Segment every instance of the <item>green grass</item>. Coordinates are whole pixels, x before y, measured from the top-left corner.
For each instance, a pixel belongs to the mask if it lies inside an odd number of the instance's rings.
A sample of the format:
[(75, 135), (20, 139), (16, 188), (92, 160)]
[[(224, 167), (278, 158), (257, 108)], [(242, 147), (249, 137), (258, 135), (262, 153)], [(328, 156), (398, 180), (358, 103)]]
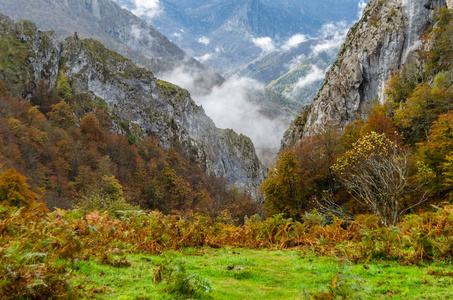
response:
[[(360, 299), (360, 294), (353, 290), (358, 287), (365, 299), (453, 299), (453, 265), (446, 263), (435, 263), (418, 266), (402, 266), (396, 262), (385, 262), (367, 263), (365, 268), (363, 264), (355, 265), (329, 257), (317, 257), (310, 255), (301, 256), (299, 251), (278, 251), (235, 249), (188, 249), (175, 253), (175, 259), (185, 262), (188, 274), (195, 274), (209, 281), (213, 290), (208, 294), (211, 299), (304, 299), (304, 290), (306, 296), (313, 295), (328, 291), (329, 286), (344, 287), (353, 299)], [(77, 263), (78, 271), (73, 271), (74, 283), (85, 285), (87, 298), (112, 299), (173, 299), (164, 293), (165, 283), (153, 284), (153, 269), (158, 261), (162, 260), (161, 256), (143, 255), (127, 255), (127, 260), (131, 263), (130, 267), (119, 268), (101, 264), (93, 260)], [(227, 270), (228, 266), (240, 267), (242, 270)]]

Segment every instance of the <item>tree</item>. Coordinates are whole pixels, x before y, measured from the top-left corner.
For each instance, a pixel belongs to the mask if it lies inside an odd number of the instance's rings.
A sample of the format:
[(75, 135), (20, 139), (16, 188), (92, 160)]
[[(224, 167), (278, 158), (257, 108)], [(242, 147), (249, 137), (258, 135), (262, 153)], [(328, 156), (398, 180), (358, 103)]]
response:
[(261, 193), (265, 196), (264, 206), (265, 210), (271, 215), (282, 213), (292, 218), (296, 217), (297, 218), (301, 212), (301, 208), (307, 203), (300, 203), (300, 200), (302, 192), (298, 179), (301, 171), (293, 152), (290, 151), (283, 154), (279, 159), (277, 163), (276, 168), (269, 171), (268, 179), (265, 180), (260, 187)]
[(39, 196), (30, 190), (30, 186), (26, 182), (26, 177), (22, 175), (13, 168), (12, 168), (0, 175), (0, 203), (3, 204), (15, 206), (28, 206), (34, 201), (39, 199)]
[(394, 124), (392, 118), (387, 116), (386, 113), (387, 107), (383, 105), (377, 105), (373, 110), (372, 114), (371, 114), (366, 123), (361, 130), (361, 137), (372, 132), (380, 133), (386, 135), (386, 137), (393, 141), (396, 141), (402, 138), (400, 136), (398, 133), (398, 128)]
[(424, 83), (419, 85), (406, 101), (396, 112), (394, 118), (396, 124), (401, 128), (406, 131), (405, 136), (413, 143), (419, 142), (425, 140), (429, 134), (430, 128), (433, 122), (437, 119), (439, 115), (444, 114), (452, 108), (452, 98), (453, 96), (452, 89), (444, 86), (438, 86), (441, 84), (443, 75), (439, 74), (436, 78), (437, 79), (434, 88)]
[(41, 78), (36, 85), (36, 87), (33, 91), (33, 95), (31, 101), (33, 105), (37, 105), (42, 113), (47, 114), (51, 109), (51, 107), (53, 103), (52, 94), (52, 90), (51, 85), (49, 81), (43, 78)]
[(451, 63), (453, 59), (453, 23), (452, 21), (453, 15), (450, 9), (444, 8), (440, 8), (436, 13), (435, 17), (436, 25), (430, 30), (429, 41), (432, 44), (428, 53), (428, 71), (434, 72), (442, 70), (451, 69)]
[(453, 150), (452, 150), (450, 155), (446, 157), (446, 162), (443, 163), (442, 166), (444, 170), (443, 174), (444, 178), (444, 180), (443, 184), (448, 193), (449, 199), (451, 202), (453, 199)]
[(326, 190), (329, 193), (334, 193), (336, 189), (334, 175), (330, 168), (339, 154), (343, 149), (342, 145), (339, 141), (340, 137), (340, 131), (335, 126), (330, 126), (323, 132), (314, 136), (304, 137), (299, 145), (294, 151), (283, 154), (278, 161), (276, 169), (272, 169), (269, 173), (269, 177), (261, 186), (261, 191), (265, 197), (265, 208), (269, 214), (276, 214), (283, 213), (288, 217), (299, 219), (302, 213), (315, 205), (317, 200), (321, 199)]
[(70, 107), (66, 102), (62, 101), (57, 104), (55, 104), (51, 106), (51, 111), (48, 113), (48, 117), (54, 126), (57, 126), (61, 128), (66, 129), (73, 127), (76, 123), (76, 120)]
[(80, 130), (82, 135), (82, 139), (87, 142), (93, 142), (98, 145), (100, 144), (104, 145), (100, 148), (105, 148), (105, 141), (106, 135), (104, 131), (102, 130), (98, 119), (94, 113), (89, 113), (81, 119)]
[(395, 225), (401, 216), (408, 210), (423, 202), (427, 198), (423, 197), (418, 202), (413, 205), (404, 208), (401, 202), (408, 188), (409, 150), (390, 140), (383, 134), (379, 134), (375, 132), (371, 133), (362, 137), (354, 144), (353, 148), (340, 157), (332, 167), (340, 180), (347, 188), (352, 197), (379, 217), (380, 221), (383, 226)]
[(417, 157), (419, 161), (425, 164), (434, 171), (436, 178), (434, 190), (440, 195), (451, 193), (451, 185), (448, 184), (448, 178), (453, 172), (451, 169), (451, 163), (448, 158), (453, 155), (453, 110), (448, 113), (440, 116), (438, 120), (433, 123), (427, 141), (419, 144), (418, 145)]
[(5, 86), (2, 80), (0, 80), (0, 97), (7, 97), (9, 96), (9, 92), (8, 90)]

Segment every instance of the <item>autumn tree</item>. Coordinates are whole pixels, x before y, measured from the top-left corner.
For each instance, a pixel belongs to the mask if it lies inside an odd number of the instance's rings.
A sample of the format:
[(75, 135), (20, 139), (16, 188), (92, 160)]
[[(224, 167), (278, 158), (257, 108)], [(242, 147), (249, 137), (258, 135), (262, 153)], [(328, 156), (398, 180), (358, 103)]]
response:
[(269, 172), (268, 177), (261, 185), (260, 189), (265, 198), (264, 205), (266, 211), (271, 215), (282, 213), (289, 217), (298, 218), (304, 206), (308, 204), (300, 201), (303, 192), (299, 180), (301, 171), (293, 152), (290, 151), (285, 153), (279, 158), (275, 169), (272, 168)]
[(448, 113), (440, 116), (438, 120), (433, 123), (427, 141), (418, 144), (417, 159), (427, 165), (431, 169), (433, 170), (436, 176), (435, 189), (441, 196), (452, 192), (451, 185), (447, 182), (453, 172), (451, 168), (451, 162), (449, 161), (449, 157), (453, 156), (453, 110)]
[(452, 108), (453, 93), (451, 88), (442, 85), (443, 81), (442, 80), (443, 75), (439, 74), (436, 78), (435, 84), (433, 88), (425, 83), (419, 85), (406, 101), (396, 112), (394, 118), (395, 122), (405, 133), (406, 138), (412, 143), (420, 142), (426, 139), (429, 133), (429, 130), (432, 124), (438, 117), (438, 116), (447, 112)]
[(26, 177), (17, 172), (14, 168), (12, 168), (0, 175), (0, 203), (4, 205), (21, 206), (28, 206), (34, 201), (39, 199), (39, 196), (30, 190), (30, 186), (26, 183)]
[(66, 102), (62, 101), (57, 104), (55, 104), (51, 106), (51, 110), (48, 114), (48, 117), (54, 126), (57, 126), (64, 129), (68, 129), (72, 127), (76, 124), (76, 120), (70, 107)]
[(343, 156), (339, 157), (337, 161), (332, 167), (340, 180), (348, 189), (350, 194), (356, 201), (365, 206), (371, 211), (378, 216), (382, 225), (385, 226), (395, 225), (401, 216), (408, 210), (426, 200), (423, 196), (418, 202), (410, 206), (406, 207), (402, 205), (402, 199), (407, 191), (408, 185), (409, 155), (410, 153), (408, 149), (389, 139), (383, 134), (372, 132), (359, 139), (352, 149), (346, 152)]
[(301, 140), (300, 144), (294, 151), (283, 154), (277, 163), (277, 167), (269, 172), (269, 178), (261, 185), (261, 191), (265, 198), (265, 208), (269, 214), (285, 213), (286, 216), (298, 219), (303, 212), (311, 207), (316, 206), (325, 193), (333, 194), (336, 190), (335, 179), (330, 167), (338, 156), (344, 150), (340, 141), (340, 131), (334, 126), (328, 126), (324, 132), (313, 136), (305, 137)]
[(7, 97), (9, 96), (9, 92), (7, 88), (5, 86), (3, 82), (3, 81), (0, 80), (0, 97)]
[(365, 124), (364, 120), (360, 119), (353, 122), (347, 125), (346, 126), (344, 131), (341, 137), (340, 138), (342, 145), (345, 150), (349, 150), (351, 149), (353, 144), (362, 136), (362, 130), (365, 125)]
[(49, 81), (43, 78), (41, 78), (37, 83), (35, 88), (33, 91), (32, 97), (31, 101), (33, 105), (37, 105), (42, 113), (46, 114), (50, 111), (53, 104), (52, 89)]
[(102, 130), (98, 119), (94, 113), (89, 113), (82, 118), (80, 126), (80, 131), (82, 135), (82, 139), (87, 142), (93, 142), (97, 144), (105, 144), (105, 140), (106, 136), (105, 132)]
[(367, 120), (365, 125), (361, 129), (361, 136), (363, 136), (374, 132), (387, 135), (385, 136), (393, 141), (401, 142), (401, 137), (398, 133), (398, 129), (395, 125), (392, 119), (389, 115), (390, 115), (389, 109), (388, 109), (387, 105), (381, 105), (379, 104), (374, 107), (373, 111), (370, 116)]
[(442, 174), (444, 177), (443, 183), (443, 187), (447, 192), (449, 202), (453, 200), (453, 150), (451, 155), (446, 156), (446, 160), (442, 165), (442, 169), (444, 170)]
[(451, 69), (453, 57), (453, 15), (451, 10), (445, 7), (436, 11), (435, 18), (436, 26), (433, 26), (428, 37), (431, 44), (430, 50), (428, 52), (428, 70), (431, 72), (436, 72), (444, 70)]

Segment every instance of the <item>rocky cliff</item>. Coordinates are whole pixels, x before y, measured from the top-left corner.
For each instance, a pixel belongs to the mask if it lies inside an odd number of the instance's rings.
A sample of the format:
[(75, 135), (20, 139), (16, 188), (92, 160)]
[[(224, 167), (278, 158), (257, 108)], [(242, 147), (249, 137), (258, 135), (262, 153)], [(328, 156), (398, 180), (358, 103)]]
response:
[(164, 147), (175, 146), (183, 149), (192, 157), (200, 162), (210, 174), (224, 177), (251, 195), (252, 199), (259, 200), (258, 187), (265, 177), (265, 171), (257, 158), (253, 144), (249, 138), (235, 133), (231, 130), (223, 130), (216, 128), (213, 122), (204, 112), (203, 108), (195, 104), (188, 92), (172, 84), (156, 79), (150, 70), (137, 67), (128, 59), (104, 47), (100, 42), (89, 39), (81, 39), (76, 35), (66, 38), (61, 44), (54, 33), (38, 31), (33, 23), (26, 21), (15, 23), (8, 18), (0, 15), (0, 47), (3, 51), (0, 55), (0, 78), (8, 86), (14, 86), (13, 94), (31, 98), (31, 92), (41, 78), (47, 79), (52, 89), (61, 90), (66, 83), (70, 87), (65, 92), (65, 97), (74, 109), (79, 119), (86, 113), (98, 107), (106, 110), (113, 129), (118, 132), (140, 136), (152, 135), (157, 137)]
[(110, 0), (66, 0), (62, 1), (52, 0), (1, 0), (0, 5), (0, 12), (16, 20), (23, 19), (32, 21), (42, 30), (54, 29), (58, 36), (65, 37), (77, 32), (81, 38), (93, 38), (102, 42), (105, 46), (130, 58), (136, 63), (151, 70), (157, 75), (179, 68), (192, 75), (198, 86), (208, 89), (215, 85), (223, 82), (222, 77), (211, 70), (204, 65), (189, 56), (166, 37), (154, 28), (130, 12), (121, 8), (114, 2)]
[(441, 5), (447, 5), (446, 1), (386, 0), (372, 0), (365, 9), (362, 19), (349, 30), (346, 40), (341, 48), (336, 62), (326, 74), (325, 83), (309, 107), (304, 108), (285, 134), (282, 143), (282, 148), (291, 147), (297, 145), (302, 137), (320, 132), (328, 124), (338, 125), (343, 127), (357, 119), (366, 118), (371, 104), (377, 101), (385, 101), (385, 83), (392, 74), (410, 60), (412, 52), (419, 46), (420, 37), (432, 22), (432, 9)]

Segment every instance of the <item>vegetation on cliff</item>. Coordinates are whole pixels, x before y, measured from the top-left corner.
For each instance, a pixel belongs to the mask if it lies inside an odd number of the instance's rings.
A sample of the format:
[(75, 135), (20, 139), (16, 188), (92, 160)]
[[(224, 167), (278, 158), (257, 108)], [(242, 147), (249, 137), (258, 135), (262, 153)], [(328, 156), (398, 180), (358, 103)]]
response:
[[(271, 170), (269, 177), (261, 187), (266, 199), (265, 206), (270, 214), (283, 213), (289, 217), (300, 218), (306, 210), (316, 207), (340, 217), (353, 218), (354, 214), (361, 212), (375, 213), (384, 226), (394, 225), (407, 212), (430, 208), (429, 204), (435, 204), (452, 200), (453, 188), (451, 184), (453, 139), (451, 134), (453, 114), (453, 87), (451, 55), (453, 30), (452, 11), (442, 7), (435, 12), (435, 24), (422, 38), (423, 46), (417, 51), (414, 59), (390, 78), (386, 92), (388, 98), (385, 104), (375, 106), (367, 120), (359, 120), (349, 125), (342, 131), (334, 126), (329, 126), (325, 132), (314, 136), (303, 138), (298, 147), (281, 155), (275, 169)], [(425, 203), (420, 207), (416, 206)]]

